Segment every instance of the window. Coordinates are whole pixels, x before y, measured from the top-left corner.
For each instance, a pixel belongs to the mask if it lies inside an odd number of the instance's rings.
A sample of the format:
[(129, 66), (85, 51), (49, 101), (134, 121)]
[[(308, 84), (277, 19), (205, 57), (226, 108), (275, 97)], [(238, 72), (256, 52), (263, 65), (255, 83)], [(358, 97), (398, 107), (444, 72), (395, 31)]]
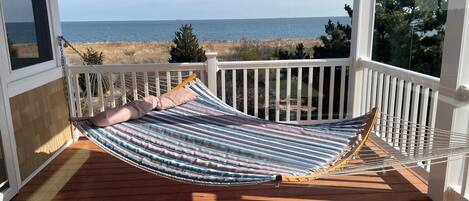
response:
[(46, 0), (4, 0), (3, 5), (3, 10), (7, 35), (7, 39), (12, 71), (36, 64), (45, 62), (53, 59), (52, 49)]

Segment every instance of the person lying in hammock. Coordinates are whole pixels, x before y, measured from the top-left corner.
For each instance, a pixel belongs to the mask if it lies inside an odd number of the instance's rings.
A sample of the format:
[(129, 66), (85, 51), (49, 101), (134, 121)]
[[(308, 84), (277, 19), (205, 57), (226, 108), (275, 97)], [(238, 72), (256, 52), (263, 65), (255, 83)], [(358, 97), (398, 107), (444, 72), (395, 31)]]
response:
[(163, 110), (175, 107), (194, 100), (198, 97), (190, 90), (184, 87), (183, 87), (176, 90), (166, 93), (161, 96), (157, 97), (153, 96), (148, 96), (138, 100), (130, 102), (125, 105), (116, 107), (106, 111), (99, 113), (93, 117), (89, 118), (90, 122), (99, 127), (105, 127), (114, 125), (123, 122), (130, 120), (142, 118), (144, 116), (148, 113), (156, 109), (159, 110)]

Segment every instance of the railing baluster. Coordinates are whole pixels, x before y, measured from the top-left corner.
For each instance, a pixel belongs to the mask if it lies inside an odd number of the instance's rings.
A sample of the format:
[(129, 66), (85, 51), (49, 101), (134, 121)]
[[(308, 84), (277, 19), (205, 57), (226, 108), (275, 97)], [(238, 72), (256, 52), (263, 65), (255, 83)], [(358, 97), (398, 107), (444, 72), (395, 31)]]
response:
[(226, 76), (225, 72), (226, 74), (225, 70), (221, 70), (221, 94), (222, 100), (225, 104), (226, 102)]
[(145, 96), (149, 96), (149, 86), (148, 77), (148, 73), (146, 72), (143, 73), (144, 83), (144, 90)]
[(280, 70), (278, 67), (276, 70), (276, 93), (275, 110), (275, 121), (280, 121), (280, 109), (279, 111), (280, 103)]
[(81, 97), (81, 89), (79, 84), (79, 80), (80, 74), (75, 74), (74, 80), (75, 96), (76, 102), (75, 102), (77, 110), (77, 113), (78, 117), (82, 117), (83, 115)]
[(411, 98), (412, 84), (411, 82), (406, 82), (405, 87), (404, 105), (402, 106), (404, 107), (403, 112), (403, 125), (401, 149), (401, 151), (405, 153), (407, 152), (408, 136), (408, 129), (409, 125), (408, 120), (409, 122), (410, 103)]
[(291, 111), (291, 68), (287, 68), (287, 84), (286, 93), (286, 121), (288, 122), (290, 121)]
[(182, 82), (182, 72), (180, 71), (177, 72), (178, 80), (178, 84)]
[[(383, 84), (384, 74), (382, 73), (378, 73), (377, 75), (378, 81), (377, 79), (377, 84), (375, 88), (376, 88), (376, 103), (375, 103), (377, 108), (382, 111), (382, 105), (383, 97), (382, 99), (383, 91)], [(380, 126), (375, 126), (375, 131), (379, 136), (383, 138), (383, 133), (380, 132)]]
[(416, 139), (417, 135), (416, 130), (416, 126), (418, 119), (418, 115), (420, 99), (420, 91), (421, 86), (419, 85), (415, 85), (413, 90), (412, 105), (412, 110), (410, 118), (411, 120), (412, 125), (411, 126), (410, 141), (410, 150), (409, 154), (415, 154)]
[(307, 105), (308, 109), (307, 120), (310, 121), (312, 120), (312, 107), (313, 89), (313, 83), (314, 69), (315, 68), (311, 67), (309, 68), (308, 69), (308, 100)]
[(247, 93), (248, 95), (247, 82), (248, 84), (247, 70), (245, 69), (243, 69), (243, 112), (247, 114), (248, 112), (248, 107), (247, 102), (248, 104), (248, 98)]
[(167, 72), (166, 73), (167, 88), (167, 92), (170, 92), (172, 88), (171, 77), (171, 72), (169, 71)]
[(363, 73), (363, 78), (362, 95), (361, 110), (361, 114), (365, 114), (368, 110), (368, 103), (369, 99), (368, 94), (369, 80), (368, 78), (369, 70), (368, 68), (364, 68)]
[(324, 89), (324, 66), (320, 66), (319, 86), (318, 103), (318, 119), (320, 122), (323, 118), (323, 109)]
[(110, 92), (110, 96), (111, 106), (112, 108), (116, 107), (115, 92), (113, 76), (113, 73), (111, 72), (109, 73), (108, 74), (108, 79)]
[(161, 94), (161, 90), (160, 79), (159, 72), (155, 72), (155, 84), (156, 96), (160, 96)]
[(122, 95), (122, 104), (126, 104), (127, 102), (127, 97), (126, 84), (125, 73), (123, 72), (120, 73), (121, 84), (122, 92), (121, 91)]
[(420, 115), (419, 124), (421, 128), (419, 128), (419, 133), (417, 136), (417, 145), (416, 149), (418, 150), (418, 154), (422, 154), (424, 152), (423, 147), (424, 149), (425, 140), (425, 136), (428, 130), (422, 129), (422, 128), (427, 126), (428, 103), (430, 89), (427, 87), (425, 87), (422, 94), (420, 106)]
[(394, 117), (395, 113), (396, 96), (397, 78), (393, 78), (391, 79), (390, 94), (389, 103), (388, 116), (391, 118), (387, 118), (388, 122), (386, 122), (385, 132), (386, 131), (389, 133), (388, 140), (389, 143), (395, 143), (393, 128), (392, 126), (395, 121), (398, 121), (395, 119), (391, 117)]
[(396, 101), (397, 105), (396, 108), (395, 117), (397, 118), (394, 123), (395, 133), (394, 131), (395, 135), (394, 138), (395, 138), (393, 146), (396, 148), (400, 145), (399, 144), (400, 142), (401, 146), (404, 141), (404, 139), (401, 139), (401, 134), (400, 127), (404, 125), (402, 124), (405, 122), (401, 122), (402, 116), (403, 99), (404, 87), (404, 80), (400, 80), (398, 81), (397, 92), (397, 97)]
[(367, 76), (366, 94), (366, 99), (365, 97), (366, 102), (365, 113), (370, 111), (372, 106), (371, 101), (372, 97), (373, 77), (373, 71), (370, 69), (368, 69)]
[(203, 70), (198, 71), (200, 72), (200, 79), (202, 83), (206, 83), (206, 72), (207, 71)]
[(371, 88), (372, 86), (371, 95), (371, 104), (370, 109), (376, 107), (377, 94), (378, 80), (378, 72), (374, 71), (373, 70), (372, 79), (372, 83)]
[(259, 83), (258, 76), (258, 69), (255, 69), (254, 72), (254, 116), (257, 117), (258, 117), (258, 81)]
[[(433, 129), (435, 128), (436, 118), (437, 107), (439, 92), (437, 91), (432, 91), (432, 96), (430, 105), (429, 124), (430, 131), (428, 134), (427, 139), (433, 139), (434, 133)], [(425, 151), (431, 150), (433, 145), (433, 141), (430, 141), (426, 143), (426, 147)], [(430, 165), (427, 166), (427, 171), (430, 171)]]
[(269, 120), (269, 114), (270, 94), (269, 90), (270, 88), (269, 84), (270, 80), (270, 69), (265, 69), (265, 102), (264, 109), (265, 107), (265, 119), (268, 120)]
[(101, 112), (105, 110), (104, 96), (103, 89), (103, 81), (101, 73), (97, 73), (96, 75), (97, 75), (98, 94), (99, 104), (99, 111)]
[(344, 118), (345, 102), (345, 91), (346, 73), (347, 67), (345, 66), (341, 66), (341, 75), (340, 88), (340, 92), (339, 109), (339, 120), (341, 120)]
[(233, 108), (237, 109), (237, 88), (236, 83), (237, 85), (236, 76), (236, 70), (232, 70), (232, 90)]
[(85, 76), (85, 82), (86, 88), (87, 100), (88, 112), (89, 116), (93, 116), (94, 115), (93, 106), (93, 96), (91, 86), (90, 78), (90, 74), (88, 73), (86, 73)]
[(74, 76), (71, 72), (70, 70), (65, 69), (66, 77), (65, 76), (67, 86), (63, 86), (68, 88), (67, 92), (68, 90), (67, 96), (70, 109), (70, 116), (73, 117), (77, 117), (77, 109), (75, 103), (76, 100), (74, 99), (76, 91), (75, 92), (75, 87), (73, 86), (74, 80)]
[(329, 92), (329, 97), (328, 114), (328, 118), (329, 120), (333, 120), (334, 107), (334, 103), (335, 83), (335, 66), (331, 66), (330, 69), (330, 75)]
[(136, 72), (132, 72), (132, 86), (133, 96), (133, 100), (137, 100), (139, 99), (138, 96), (138, 90), (137, 79)]
[(298, 68), (297, 85), (297, 107), (296, 120), (299, 124), (301, 120), (302, 106), (302, 78), (303, 80), (302, 75), (303, 68)]
[(386, 133), (387, 118), (389, 102), (389, 94), (390, 80), (390, 76), (388, 75), (383, 75), (384, 77), (383, 93), (383, 97), (381, 101), (379, 102), (382, 102), (380, 108), (382, 110), (381, 121), (381, 125), (380, 132), (382, 136), (382, 137), (386, 137), (386, 141), (389, 142), (390, 140), (390, 134), (388, 133)]

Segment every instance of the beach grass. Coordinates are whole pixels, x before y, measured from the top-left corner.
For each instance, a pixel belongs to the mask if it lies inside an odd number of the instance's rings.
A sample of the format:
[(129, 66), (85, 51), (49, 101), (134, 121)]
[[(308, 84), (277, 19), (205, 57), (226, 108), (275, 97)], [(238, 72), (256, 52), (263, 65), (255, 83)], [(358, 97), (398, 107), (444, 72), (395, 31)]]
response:
[[(88, 47), (98, 51), (102, 51), (104, 55), (104, 64), (132, 64), (155, 63), (167, 63), (170, 56), (169, 52), (172, 42), (166, 41), (130, 42), (123, 41), (119, 42), (107, 42), (85, 43), (72, 43), (80, 52), (85, 52)], [(303, 42), (308, 52), (312, 53), (313, 46), (322, 45), (319, 39), (306, 39), (302, 40), (292, 39), (279, 39), (277, 40), (238, 40), (232, 41), (228, 40), (218, 41), (202, 41), (200, 44), (206, 52), (217, 52), (219, 61), (229, 61), (244, 60), (239, 53), (240, 49), (247, 46), (250, 50), (254, 49), (255, 60), (266, 60), (271, 59), (272, 53), (277, 49), (287, 50), (294, 53), (296, 45)], [(65, 48), (65, 55), (69, 58), (72, 64), (81, 64), (83, 60), (70, 48)]]

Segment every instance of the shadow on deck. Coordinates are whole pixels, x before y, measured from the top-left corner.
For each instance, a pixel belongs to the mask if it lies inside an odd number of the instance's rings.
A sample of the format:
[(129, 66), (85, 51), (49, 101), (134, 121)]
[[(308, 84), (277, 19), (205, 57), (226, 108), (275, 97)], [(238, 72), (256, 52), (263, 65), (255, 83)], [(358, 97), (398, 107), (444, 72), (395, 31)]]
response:
[(392, 200), (431, 200), (426, 196), (427, 185), (412, 173), (406, 170), (402, 170), (383, 173), (373, 173), (350, 176), (342, 176), (330, 177), (310, 182), (282, 185), (278, 188), (272, 185), (267, 185), (232, 187), (207, 187), (180, 183), (156, 176), (133, 167), (108, 154), (87, 140), (83, 139), (70, 146), (24, 187), (20, 191), (20, 192), (13, 200), (94, 200), (98, 201), (115, 200), (139, 200), (198, 201), (209, 201), (247, 200), (252, 201), (266, 200), (291, 201), (296, 200), (300, 201), (313, 200), (345, 200), (349, 201), (360, 200), (375, 201)]

